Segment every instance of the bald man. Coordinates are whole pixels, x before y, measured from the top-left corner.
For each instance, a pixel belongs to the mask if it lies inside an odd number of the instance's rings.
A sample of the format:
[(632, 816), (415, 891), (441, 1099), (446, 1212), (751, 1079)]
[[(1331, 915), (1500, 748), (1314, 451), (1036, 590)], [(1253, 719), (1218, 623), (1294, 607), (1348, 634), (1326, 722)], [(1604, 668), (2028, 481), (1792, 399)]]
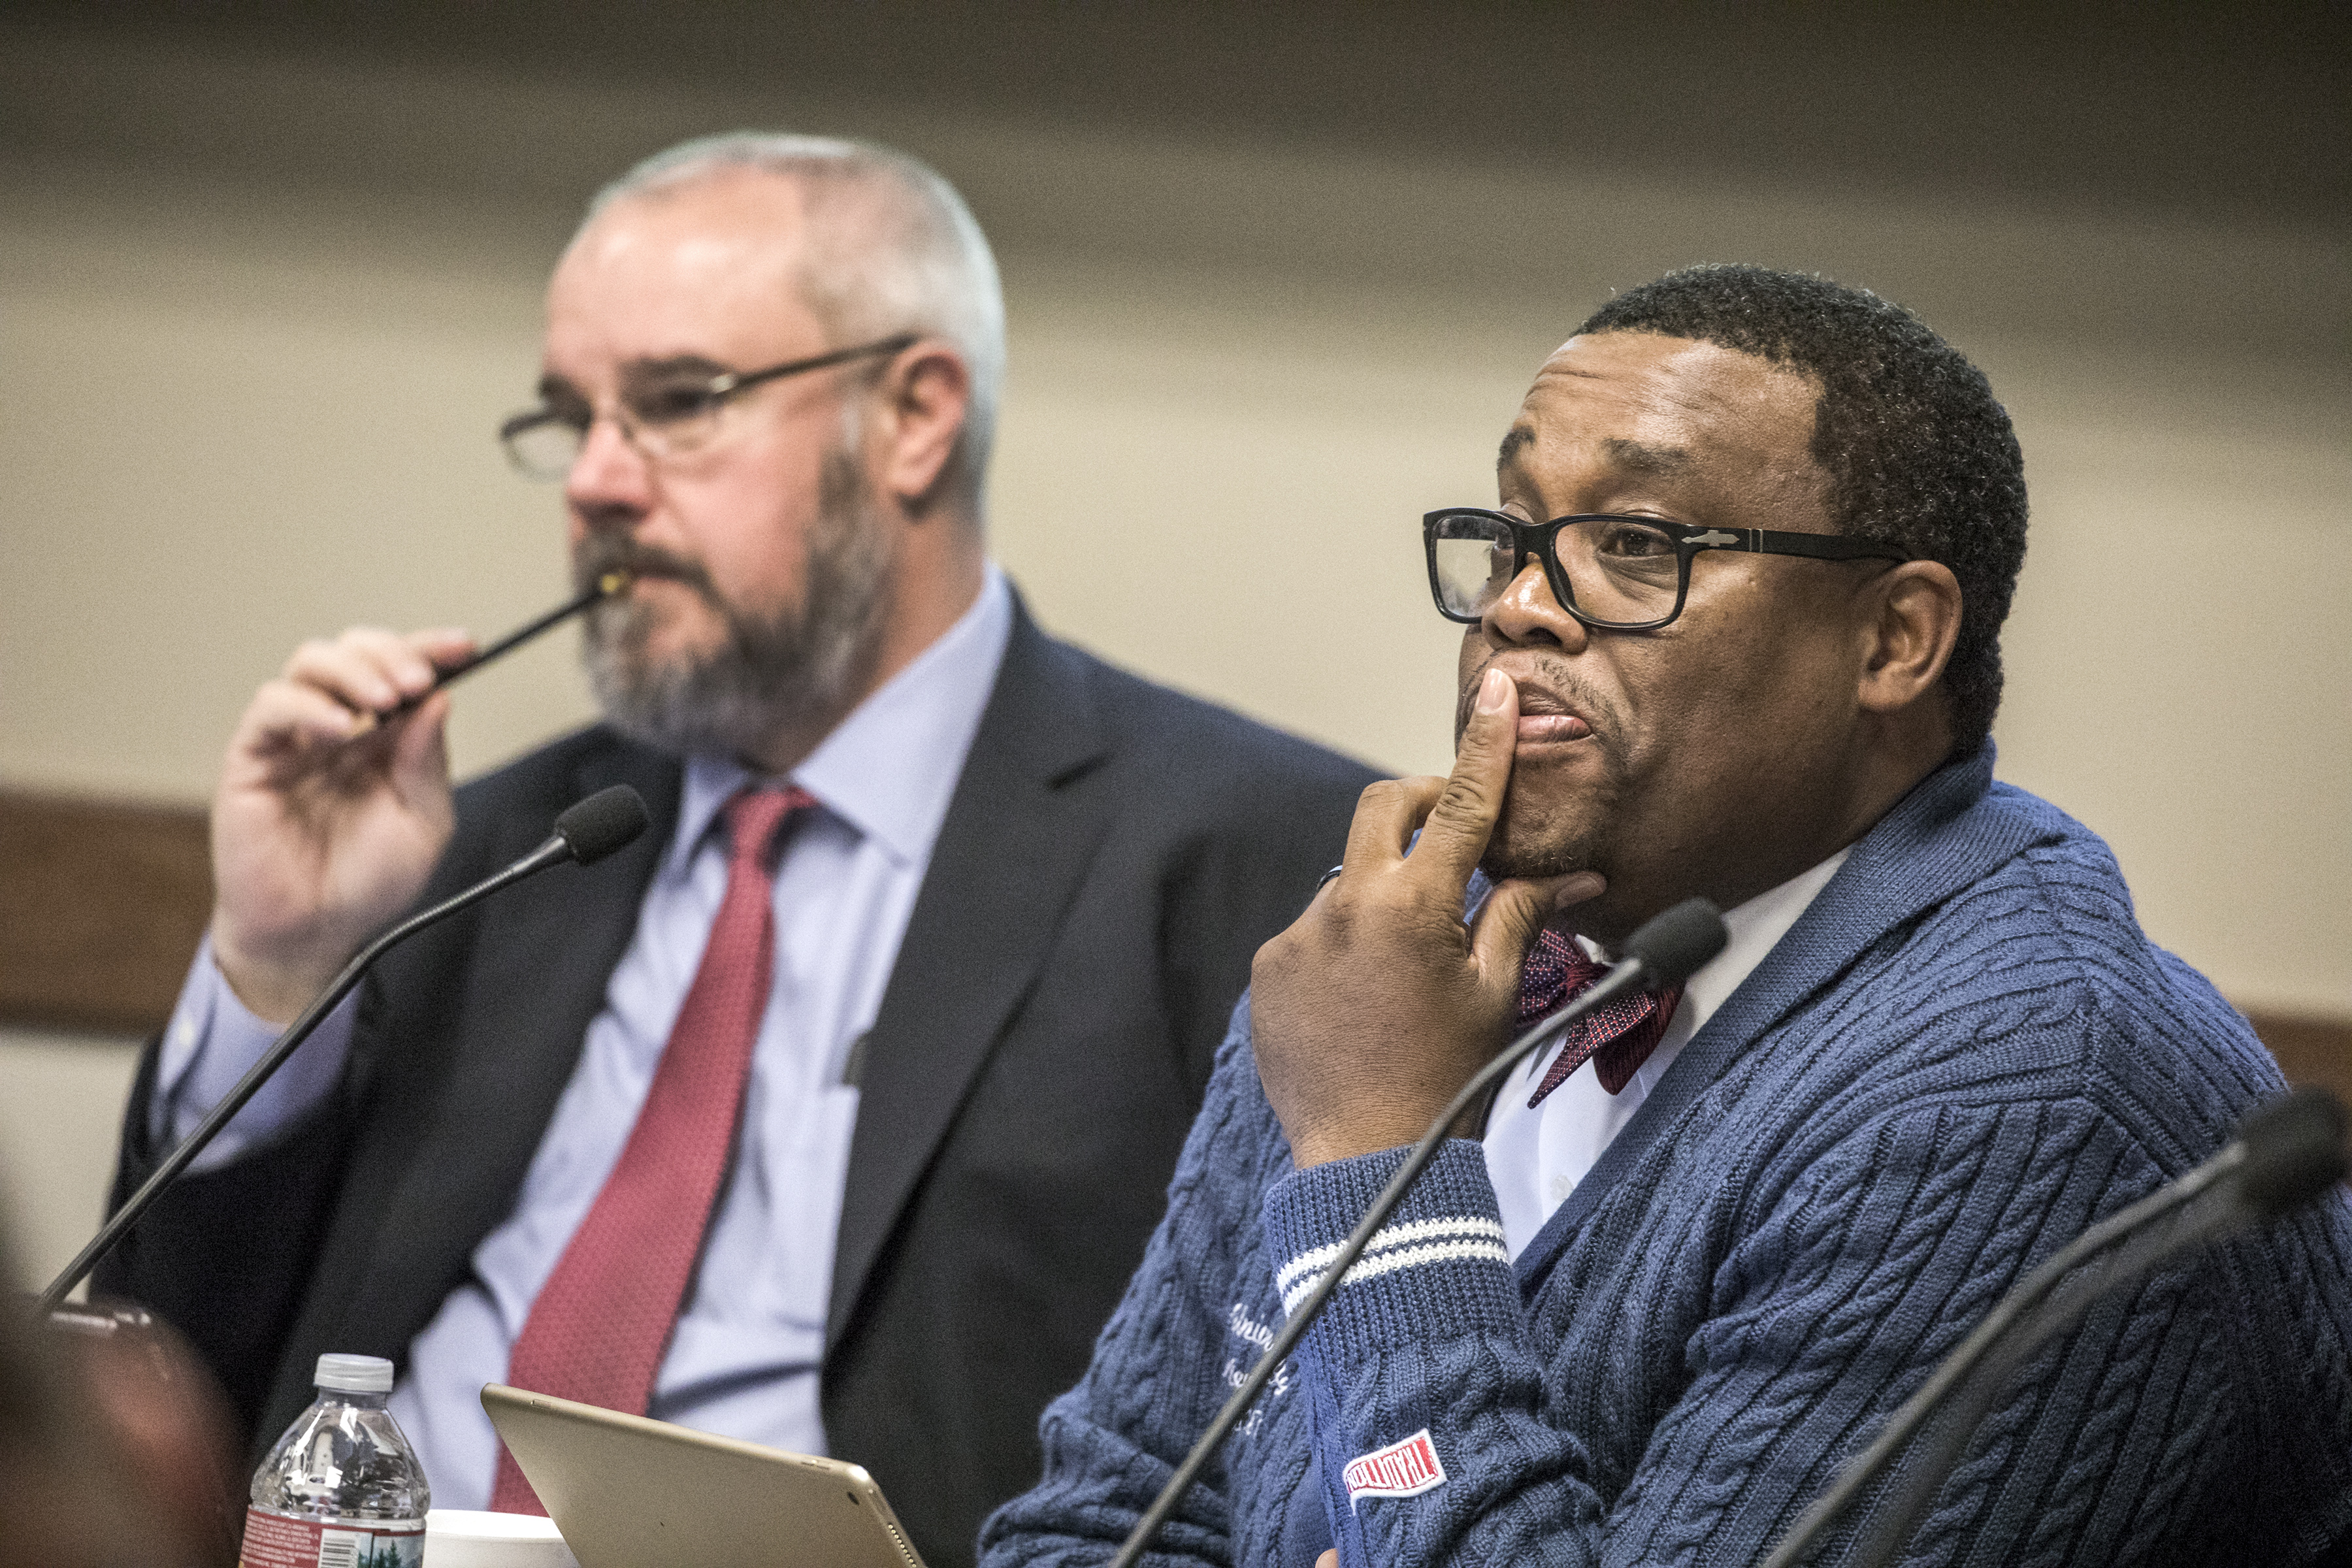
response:
[(868, 1467), (932, 1564), (969, 1562), (978, 1521), (1035, 1474), (1038, 1412), (1076, 1376), (1145, 1240), (1255, 948), (1295, 915), (1339, 850), (1365, 769), (1119, 672), (1038, 632), (986, 552), (982, 490), (1003, 357), (1002, 301), (986, 241), (951, 187), (911, 159), (861, 143), (748, 134), (690, 143), (649, 161), (599, 195), (551, 279), (538, 403), (500, 431), (517, 468), (562, 484), (571, 559), (583, 583), (619, 568), (631, 585), (588, 617), (586, 665), (605, 721), (453, 793), (444, 754), (445, 697), (374, 725), (472, 646), (461, 634), (357, 629), (299, 647), (236, 727), (214, 812), (217, 908), (175, 1018), (149, 1055), (129, 1110), (121, 1180), (127, 1192), (374, 930), (521, 854), (571, 800), (618, 782), (646, 795), (657, 829), (595, 870), (558, 870), (437, 930), (387, 960), (125, 1247), (103, 1280), (177, 1322), (216, 1368), (259, 1444), (292, 1419), (321, 1351), (384, 1354), (401, 1368), (391, 1405), (423, 1453), (437, 1506), (537, 1508), (478, 1405), (480, 1385), (503, 1381)]

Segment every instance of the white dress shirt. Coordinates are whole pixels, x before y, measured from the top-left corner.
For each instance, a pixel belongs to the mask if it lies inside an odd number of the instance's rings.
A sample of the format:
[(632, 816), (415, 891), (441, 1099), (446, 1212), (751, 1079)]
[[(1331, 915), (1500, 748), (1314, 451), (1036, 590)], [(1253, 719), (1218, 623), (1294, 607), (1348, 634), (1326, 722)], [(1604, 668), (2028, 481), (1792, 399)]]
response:
[[(825, 1453), (818, 1392), (835, 1243), (859, 1092), (843, 1081), (851, 1049), (875, 1020), (940, 826), (1000, 668), (1013, 617), (1009, 585), (992, 563), (978, 600), (952, 627), (844, 721), (789, 777), (821, 805), (790, 832), (773, 885), (778, 944), (772, 989), (746, 1088), (735, 1164), (709, 1222), (701, 1260), (656, 1382), (651, 1415), (798, 1452)], [(496, 1463), (496, 1436), (478, 1402), (482, 1384), (505, 1380), (509, 1354), (538, 1293), (619, 1158), (705, 947), (727, 882), (726, 844), (715, 826), (719, 806), (753, 775), (730, 760), (689, 759), (676, 832), (643, 897), (637, 924), (508, 1217), (472, 1253), (470, 1273), (416, 1340), (389, 1406), (421, 1454), (437, 1507), (487, 1508)], [(260, 1053), (276, 1032), (247, 1013), (204, 954), (184, 992), (159, 1068), (158, 1129), (182, 1135)], [(268, 1093), (242, 1112), (209, 1164), (266, 1142), (314, 1106), (334, 1081), (352, 1037), (347, 1009), (308, 1043)]]
[[(1647, 1098), (1690, 1039), (1789, 930), (1843, 863), (1849, 851), (1843, 849), (1813, 868), (1725, 913), (1729, 939), (1724, 950), (1691, 975), (1663, 1039), (1621, 1092), (1612, 1096), (1600, 1082), (1595, 1064), (1588, 1059), (1532, 1109), (1528, 1105), (1560, 1045), (1541, 1051), (1513, 1071), (1498, 1089), (1484, 1138), (1485, 1157), (1500, 1207), (1507, 1250), (1516, 1259)], [(1605, 963), (1606, 956), (1594, 943), (1577, 938), (1587, 955)]]

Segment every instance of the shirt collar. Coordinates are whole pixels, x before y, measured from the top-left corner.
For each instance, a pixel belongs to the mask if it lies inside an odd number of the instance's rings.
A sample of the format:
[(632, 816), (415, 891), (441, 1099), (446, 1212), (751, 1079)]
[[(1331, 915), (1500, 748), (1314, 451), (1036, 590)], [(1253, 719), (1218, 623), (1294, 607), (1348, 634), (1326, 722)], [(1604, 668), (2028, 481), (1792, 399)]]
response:
[[(995, 563), (988, 562), (979, 596), (950, 628), (849, 714), (790, 775), (790, 781), (815, 797), (824, 808), (906, 867), (927, 861), (1003, 661), (1013, 618), (1010, 587)], [(759, 775), (731, 758), (698, 754), (687, 759), (678, 826), (664, 865), (664, 875), (682, 875), (725, 801)]]
[[(1696, 1032), (1788, 932), (1847, 858), (1853, 847), (1850, 844), (1805, 871), (1723, 913), (1728, 941), (1721, 952), (1688, 976), (1675, 1018), (1675, 1034), (1685, 1038)], [(1594, 959), (1607, 963), (1605, 952), (1584, 938), (1577, 940)]]

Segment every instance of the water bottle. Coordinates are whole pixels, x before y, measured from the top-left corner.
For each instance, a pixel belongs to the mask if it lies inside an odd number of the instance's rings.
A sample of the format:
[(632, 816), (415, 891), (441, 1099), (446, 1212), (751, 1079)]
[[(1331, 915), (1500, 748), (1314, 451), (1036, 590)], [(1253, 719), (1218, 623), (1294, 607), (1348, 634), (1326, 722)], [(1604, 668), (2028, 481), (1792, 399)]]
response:
[(420, 1568), (430, 1491), (419, 1460), (385, 1406), (393, 1383), (393, 1363), (378, 1357), (330, 1353), (319, 1358), (315, 1377), (318, 1397), (279, 1439), (253, 1478), (239, 1568)]

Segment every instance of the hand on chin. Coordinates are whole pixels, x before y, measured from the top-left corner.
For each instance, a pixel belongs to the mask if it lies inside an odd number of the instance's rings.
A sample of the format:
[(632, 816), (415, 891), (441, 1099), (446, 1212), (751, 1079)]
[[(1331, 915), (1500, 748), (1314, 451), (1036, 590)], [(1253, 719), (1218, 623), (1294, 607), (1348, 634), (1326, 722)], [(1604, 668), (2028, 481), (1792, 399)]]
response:
[(1382, 782), (1367, 791), (1352, 825), (1343, 869), (1291, 927), (1261, 948), (1253, 969), (1252, 1029), (1259, 1075), (1301, 1168), (1412, 1142), (1508, 1036), (1523, 961), (1538, 931), (1560, 909), (1598, 896), (1606, 883), (1592, 872), (1502, 881), (1468, 925), (1461, 918), (1467, 879), (1487, 851), (1512, 773), (1518, 724), (1516, 687), (1503, 672), (1489, 669), (1464, 730), (1452, 775)]

